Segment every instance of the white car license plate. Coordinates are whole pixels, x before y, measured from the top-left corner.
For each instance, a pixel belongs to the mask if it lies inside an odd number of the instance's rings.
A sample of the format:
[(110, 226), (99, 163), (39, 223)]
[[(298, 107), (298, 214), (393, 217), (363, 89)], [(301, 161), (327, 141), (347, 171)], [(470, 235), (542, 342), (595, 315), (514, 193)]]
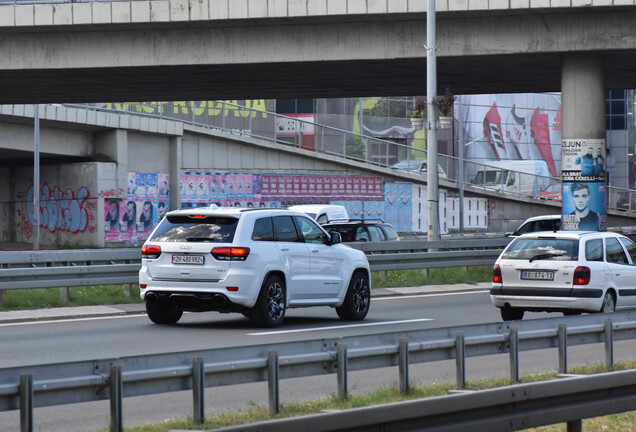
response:
[(554, 280), (554, 271), (521, 271), (521, 280), (545, 280), (550, 281)]
[(204, 265), (204, 255), (172, 255), (172, 264), (191, 264)]

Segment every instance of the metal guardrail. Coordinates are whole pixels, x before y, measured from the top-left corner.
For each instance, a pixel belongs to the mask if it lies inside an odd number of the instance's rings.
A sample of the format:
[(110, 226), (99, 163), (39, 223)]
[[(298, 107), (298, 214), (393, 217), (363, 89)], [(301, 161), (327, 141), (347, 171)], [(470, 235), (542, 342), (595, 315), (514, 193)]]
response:
[(139, 248), (122, 248), (117, 249), (50, 250), (42, 251), (18, 251), (0, 252), (0, 290), (93, 285), (112, 284), (124, 284), (137, 283), (141, 257), (141, 252)]
[(218, 432), (295, 432), (300, 431), (325, 432), (394, 431), (443, 432), (506, 431), (519, 430), (553, 424), (567, 422), (569, 431), (581, 431), (579, 416), (584, 412), (586, 417), (595, 417), (633, 410), (636, 406), (636, 370), (607, 373), (586, 377), (571, 377), (559, 380), (518, 385), (476, 392), (353, 409), (337, 412), (274, 420), (233, 427), (217, 429)]
[[(64, 287), (94, 285), (131, 284), (138, 282), (138, 274), (141, 264), (141, 253), (139, 248), (120, 248), (114, 249), (53, 250), (45, 251), (0, 251), (0, 305), (2, 290)], [(434, 242), (420, 241), (407, 241), (355, 243), (349, 243), (352, 247), (365, 251), (373, 271), (463, 266), (488, 265), (493, 263), (510, 239), (492, 239), (447, 240)]]
[[(281, 379), (337, 373), (338, 397), (347, 397), (347, 373), (351, 371), (397, 366), (400, 390), (407, 394), (409, 389), (409, 364), (455, 359), (458, 390), (465, 388), (465, 358), (508, 353), (510, 358), (510, 382), (519, 382), (519, 352), (558, 347), (559, 373), (567, 373), (567, 347), (603, 342), (607, 367), (613, 366), (614, 341), (636, 338), (636, 311), (608, 315), (596, 314), (566, 318), (567, 328), (563, 318), (558, 318), (373, 334), (227, 348), (159, 354), (53, 364), (36, 364), (0, 369), (0, 411), (20, 409), (21, 431), (33, 431), (33, 408), (109, 399), (111, 431), (123, 431), (123, 397), (193, 390), (193, 419), (202, 424), (204, 417), (204, 388), (264, 381), (268, 382), (270, 415), (279, 411), (279, 383)], [(382, 430), (378, 424), (412, 424), (435, 418), (435, 425), (423, 430), (467, 431), (484, 430), (483, 425), (501, 425), (491, 430), (520, 430), (535, 424), (565, 420), (575, 425), (583, 418), (636, 409), (635, 400), (636, 371), (560, 381), (554, 385), (548, 383), (528, 384), (466, 394), (452, 395), (403, 403), (404, 408), (386, 417), (377, 416), (392, 407), (377, 407), (379, 411), (349, 422), (352, 414), (342, 413), (336, 425), (316, 427), (310, 430), (354, 430), (352, 426), (369, 425), (363, 430)], [(306, 418), (288, 420), (292, 425), (279, 430), (305, 430)], [(252, 425), (234, 430), (257, 430)], [(527, 417), (528, 413), (533, 413), (532, 422)]]
[(2, 294), (4, 290), (44, 288), (61, 288), (61, 298), (68, 300), (69, 294), (69, 287), (80, 286), (122, 284), (126, 294), (130, 296), (130, 285), (138, 282), (138, 274), (141, 264), (141, 252), (139, 248), (123, 248), (119, 249), (85, 249), (63, 250), (23, 251), (0, 251), (0, 305), (2, 305)]

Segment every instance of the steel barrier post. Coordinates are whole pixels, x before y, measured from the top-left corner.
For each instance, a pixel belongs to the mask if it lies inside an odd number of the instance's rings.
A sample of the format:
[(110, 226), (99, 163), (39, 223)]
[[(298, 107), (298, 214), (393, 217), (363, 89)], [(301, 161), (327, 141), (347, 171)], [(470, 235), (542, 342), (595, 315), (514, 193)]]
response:
[(401, 394), (406, 395), (409, 393), (409, 354), (408, 339), (405, 337), (400, 337), (399, 340), (399, 350), (398, 348), (399, 357), (398, 361), (399, 365), (399, 388)]
[(510, 356), (510, 379), (512, 383), (519, 383), (519, 349), (518, 345), (519, 341), (518, 336), (518, 330), (516, 326), (511, 326), (509, 330)]
[(33, 432), (33, 374), (24, 374), (20, 376), (20, 385), (19, 389), (20, 395), (20, 422), (21, 432)]
[(347, 344), (341, 343), (337, 343), (337, 371), (338, 393), (338, 400), (345, 400), (348, 396), (348, 359)]
[(271, 416), (278, 414), (279, 410), (279, 364), (278, 353), (276, 350), (268, 351), (268, 380), (269, 402), (269, 412)]
[(193, 422), (199, 424), (203, 424), (205, 420), (205, 403), (204, 405), (205, 397), (205, 382), (204, 359), (200, 357), (195, 357), (193, 360), (192, 379), (193, 383)]
[(465, 389), (465, 353), (464, 332), (457, 332), (456, 335), (455, 345), (456, 351), (456, 373), (457, 389)]
[(613, 347), (613, 323), (611, 318), (607, 317), (605, 320), (605, 349), (606, 363), (606, 367), (609, 371), (613, 366), (614, 362)]
[(574, 420), (567, 422), (567, 432), (582, 432), (582, 420), (578, 419), (580, 420)]
[(110, 365), (110, 379), (109, 383), (110, 389), (110, 432), (123, 432), (123, 421), (122, 398), (123, 389), (122, 380), (121, 365)]
[(566, 324), (561, 323), (558, 327), (558, 345), (559, 367), (559, 373), (563, 374), (567, 374), (567, 329)]

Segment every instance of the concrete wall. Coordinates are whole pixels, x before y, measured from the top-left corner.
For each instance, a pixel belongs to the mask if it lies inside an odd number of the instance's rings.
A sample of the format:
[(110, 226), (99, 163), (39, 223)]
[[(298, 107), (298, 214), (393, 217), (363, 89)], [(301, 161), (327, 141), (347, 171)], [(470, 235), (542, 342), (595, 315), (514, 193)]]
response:
[[(85, 132), (41, 125), (40, 130), (40, 150), (43, 155), (50, 154), (54, 154), (58, 156), (93, 157), (92, 135)], [(0, 142), (2, 142), (2, 146), (12, 150), (21, 151), (33, 152), (34, 146), (34, 128), (32, 120), (30, 124), (20, 124), (0, 122)]]
[(212, 135), (208, 129), (186, 126), (182, 140), (183, 170), (191, 170), (261, 172), (271, 173), (276, 172), (297, 173), (309, 171), (317, 173), (349, 173), (354, 172), (349, 164), (340, 164), (336, 165), (329, 159), (317, 154), (315, 158), (308, 158), (306, 152), (286, 145), (276, 144), (219, 132)]
[[(221, 173), (351, 175), (381, 177), (386, 184), (411, 186), (413, 204), (426, 210), (425, 179), (421, 176), (350, 161), (333, 155), (311, 153), (294, 147), (199, 127), (118, 114), (93, 113), (89, 115), (76, 112), (72, 115), (59, 108), (42, 112), (43, 140), (52, 140), (50, 148), (60, 152), (63, 162), (41, 166), (41, 218), (40, 245), (125, 246), (138, 245), (144, 240), (142, 236), (105, 240), (105, 201), (118, 200), (123, 211), (130, 198), (128, 184), (130, 173), (169, 174), (171, 187), (170, 208), (177, 208), (179, 204), (179, 183), (181, 171)], [(32, 195), (33, 169), (25, 158), (23, 166), (14, 166), (6, 159), (0, 171), (0, 214), (5, 222), (0, 231), (0, 241), (29, 243), (33, 241)], [(478, 217), (487, 216), (487, 225), (474, 231), (501, 232), (512, 231), (529, 216), (561, 213), (560, 205), (533, 199), (518, 199), (465, 186), (465, 208), (478, 205)], [(0, 158), (15, 147), (33, 150), (32, 119), (24, 114), (2, 117), (0, 128), (9, 139), (0, 139)], [(439, 206), (445, 217), (458, 217), (456, 198), (459, 194), (456, 183), (442, 179), (440, 183), (441, 198), (445, 203)], [(635, 218), (624, 214), (608, 214), (608, 226), (635, 225)], [(75, 155), (89, 154), (99, 161), (74, 164), (69, 148), (78, 150)], [(424, 210), (419, 212), (417, 223), (426, 228)], [(138, 206), (147, 199), (135, 197)], [(70, 117), (79, 119), (74, 121), (62, 120)]]

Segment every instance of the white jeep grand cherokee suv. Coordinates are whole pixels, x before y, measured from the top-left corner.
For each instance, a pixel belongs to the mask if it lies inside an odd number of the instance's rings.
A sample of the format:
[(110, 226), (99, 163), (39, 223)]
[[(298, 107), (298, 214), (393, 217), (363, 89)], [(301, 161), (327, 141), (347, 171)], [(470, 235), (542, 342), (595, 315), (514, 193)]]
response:
[(214, 208), (210, 207), (172, 211), (168, 213), (142, 247), (142, 266), (139, 273), (140, 290), (149, 318), (157, 324), (175, 324), (185, 311), (200, 312), (204, 311), (239, 312), (248, 317), (259, 326), (273, 327), (281, 324), (288, 308), (328, 305), (335, 308), (339, 317), (344, 320), (363, 320), (367, 314), (370, 304), (370, 269), (365, 253), (340, 243), (339, 233), (330, 235), (306, 214), (282, 209)]

